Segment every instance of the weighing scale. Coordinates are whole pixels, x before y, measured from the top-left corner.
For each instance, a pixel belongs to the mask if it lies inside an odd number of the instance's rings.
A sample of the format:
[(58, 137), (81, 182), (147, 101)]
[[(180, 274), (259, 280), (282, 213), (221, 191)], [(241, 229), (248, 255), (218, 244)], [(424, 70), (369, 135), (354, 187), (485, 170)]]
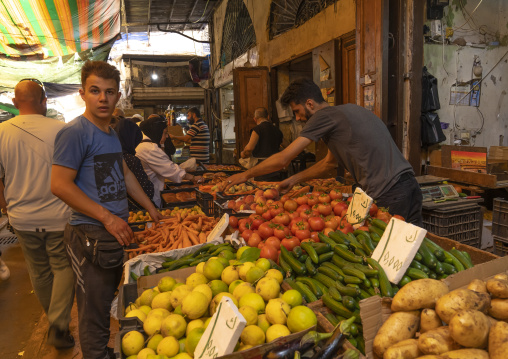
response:
[(423, 196), (423, 202), (427, 202), (436, 200), (440, 200), (444, 199), (445, 200), (450, 199), (459, 198), (459, 195), (453, 186), (448, 184), (441, 184), (439, 185), (423, 187), (421, 189)]

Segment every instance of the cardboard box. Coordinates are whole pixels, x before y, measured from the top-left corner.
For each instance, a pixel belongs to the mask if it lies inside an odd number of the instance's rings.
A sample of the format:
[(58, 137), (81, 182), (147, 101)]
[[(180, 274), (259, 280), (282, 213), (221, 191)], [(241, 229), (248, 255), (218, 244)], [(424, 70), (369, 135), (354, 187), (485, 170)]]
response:
[[(503, 271), (508, 267), (508, 257), (499, 257), (493, 254), (444, 238), (434, 236), (429, 233), (427, 237), (442, 247), (447, 250), (454, 247), (460, 250), (466, 250), (470, 255), (475, 265), (474, 267), (447, 277), (444, 281), (451, 290), (466, 286), (474, 279), (485, 279)], [(374, 296), (360, 301), (360, 313), (362, 321), (366, 352), (366, 357), (370, 359), (380, 359), (372, 353), (373, 341), (377, 332), (384, 322), (391, 315), (391, 298), (382, 298), (378, 296)]]

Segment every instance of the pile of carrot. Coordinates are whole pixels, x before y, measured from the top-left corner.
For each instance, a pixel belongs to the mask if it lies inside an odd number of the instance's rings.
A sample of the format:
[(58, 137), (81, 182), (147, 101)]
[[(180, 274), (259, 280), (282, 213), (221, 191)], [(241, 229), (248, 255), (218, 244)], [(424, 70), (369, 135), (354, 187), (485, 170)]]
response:
[(138, 248), (124, 250), (129, 254), (129, 259), (133, 258), (140, 254), (164, 252), (176, 249), (185, 248), (206, 242), (208, 234), (212, 231), (218, 220), (212, 217), (208, 217), (202, 214), (196, 215), (189, 215), (184, 218), (182, 218), (179, 212), (175, 216), (163, 219), (160, 223), (154, 225), (150, 228), (143, 231), (134, 233), (135, 241), (139, 246)]

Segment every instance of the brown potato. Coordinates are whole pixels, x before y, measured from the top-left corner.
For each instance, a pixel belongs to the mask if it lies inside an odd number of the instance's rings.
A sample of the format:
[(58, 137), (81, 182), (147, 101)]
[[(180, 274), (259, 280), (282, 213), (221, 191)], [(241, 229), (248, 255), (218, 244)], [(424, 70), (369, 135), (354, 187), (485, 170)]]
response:
[(472, 290), (476, 292), (487, 293), (486, 283), (482, 280), (478, 279), (473, 279), (475, 280), (471, 281), (467, 287), (467, 289)]
[(477, 310), (486, 313), (490, 305), (490, 295), (487, 293), (480, 293), (467, 289), (457, 289), (443, 296), (437, 301), (435, 310), (441, 319), (447, 324), (455, 314), (461, 311), (470, 309)]
[(393, 345), (388, 348), (383, 355), (383, 359), (415, 359), (422, 354), (418, 348), (418, 341), (415, 339), (407, 339)]
[(508, 282), (508, 274), (504, 273), (499, 273), (494, 276), (494, 280), (495, 279), (507, 280)]
[(384, 352), (391, 346), (401, 341), (413, 338), (419, 326), (420, 315), (419, 311), (411, 311), (409, 312), (398, 312), (391, 314), (389, 318), (385, 321), (374, 338), (373, 347), (374, 352), (380, 357), (383, 357)]
[(491, 307), (488, 312), (489, 315), (499, 320), (508, 320), (508, 299), (503, 299), (495, 298), (491, 300)]
[(450, 337), (450, 331), (448, 326), (442, 326), (442, 327), (429, 331), (421, 335), (418, 340), (418, 346), (421, 352), (425, 354), (429, 354), (440, 355), (440, 354), (462, 348)]
[(443, 324), (441, 320), (435, 311), (436, 310), (430, 309), (425, 309), (421, 311), (420, 329), (420, 333), (424, 333), (430, 330), (432, 330), (442, 326)]
[(427, 278), (429, 279), (421, 279), (410, 282), (402, 287), (393, 298), (391, 306), (392, 311), (407, 311), (425, 308), (434, 308), (437, 300), (449, 292), (448, 286), (443, 282), (438, 280)]
[(489, 353), (490, 359), (506, 359), (508, 351), (508, 323), (501, 321), (492, 326), (490, 330), (489, 337)]
[(489, 353), (484, 350), (480, 349), (459, 349), (442, 354), (442, 357), (448, 359), (466, 359), (464, 358), (471, 359), (489, 359)]
[(416, 359), (445, 359), (442, 356), (438, 355), (423, 355), (425, 356), (421, 356)]
[(488, 292), (492, 294), (493, 297), (501, 298), (504, 299), (508, 299), (508, 280), (502, 279), (491, 279), (489, 280), (488, 280), (486, 285)]
[(474, 310), (466, 310), (456, 314), (450, 321), (449, 325), (451, 338), (459, 344), (465, 347), (472, 348), (485, 348), (488, 343), (488, 337), (490, 326), (490, 322), (487, 316), (481, 312)]

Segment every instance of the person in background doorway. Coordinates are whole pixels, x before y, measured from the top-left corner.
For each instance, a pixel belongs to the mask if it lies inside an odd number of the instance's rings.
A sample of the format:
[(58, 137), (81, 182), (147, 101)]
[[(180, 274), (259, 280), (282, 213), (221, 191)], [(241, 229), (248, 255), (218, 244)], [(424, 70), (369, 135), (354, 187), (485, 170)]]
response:
[(209, 163), (209, 157), (210, 135), (208, 127), (202, 119), (199, 109), (194, 107), (188, 110), (187, 116), (188, 120), (191, 125), (190, 129), (187, 131), (186, 135), (182, 136), (170, 135), (171, 139), (174, 139), (186, 142), (190, 142), (190, 156), (204, 163)]
[(76, 278), (75, 282), (78, 311), (79, 337), (83, 359), (104, 359), (115, 358), (114, 349), (107, 347), (110, 336), (110, 315), (111, 305), (122, 276), (124, 249), (133, 242), (133, 233), (127, 222), (129, 216), (127, 194), (148, 211), (152, 219), (157, 223), (162, 217), (145, 193), (136, 178), (123, 159), (121, 144), (116, 133), (109, 125), (115, 106), (121, 95), (119, 91), (120, 73), (114, 66), (102, 61), (87, 61), (83, 66), (81, 72), (81, 88), (79, 92), (86, 106), (84, 114), (65, 125), (56, 137), (51, 179), (51, 191), (72, 208), (71, 218), (65, 229), (65, 242)]
[(143, 167), (149, 178), (153, 183), (155, 192), (153, 200), (155, 204), (159, 207), (161, 206), (161, 200), (160, 193), (164, 188), (164, 180), (167, 179), (174, 182), (179, 183), (183, 180), (190, 180), (197, 183), (201, 178), (187, 173), (176, 164), (172, 162), (166, 154), (161, 148), (161, 144), (165, 130), (167, 131), (167, 123), (159, 117), (153, 117), (140, 123), (140, 128), (144, 134), (143, 139), (140, 144), (136, 147), (136, 156), (141, 160)]
[[(176, 151), (176, 149), (168, 133), (168, 123), (162, 135), (162, 137), (160, 143), (161, 147), (166, 154), (169, 158), (171, 161), (172, 159), (171, 155), (172, 156)], [(151, 114), (148, 119), (155, 118), (156, 118), (163, 122), (165, 122), (170, 122), (166, 120), (164, 116), (159, 115), (155, 114)]]
[(130, 118), (129, 118), (131, 121), (137, 124), (138, 124), (144, 120), (143, 116), (139, 114), (135, 114)]
[(290, 105), (297, 120), (307, 122), (299, 137), (284, 150), (270, 157), (258, 165), (245, 172), (229, 177), (226, 182), (225, 190), (235, 184), (244, 182), (250, 178), (273, 172), (287, 165), (305, 148), (311, 143), (323, 139), (329, 149), (325, 158), (302, 172), (296, 174), (280, 183), (279, 187), (282, 192), (287, 191), (296, 184), (314, 178), (320, 178), (341, 163), (366, 193), (376, 201), (378, 206), (388, 208), (391, 215), (401, 215), (410, 223), (422, 226), (422, 194), (411, 166), (396, 146), (386, 126), (377, 116), (367, 109), (353, 104), (330, 106), (324, 99), (319, 88), (312, 80), (300, 79), (291, 83), (282, 96), (281, 101), (284, 105)]
[(72, 348), (75, 342), (69, 331), (74, 294), (74, 275), (67, 257), (64, 242), (64, 230), (70, 214), (68, 206), (50, 192), (51, 167), (55, 136), (66, 124), (55, 119), (45, 117), (47, 111), (45, 90), (42, 83), (35, 79), (27, 79), (19, 82), (15, 88), (13, 102), (20, 115), (0, 124), (0, 177), (5, 177), (3, 185), (0, 180), (0, 205), (3, 211), (7, 208), (10, 223), (21, 245), (34, 291), (46, 314), (50, 325), (46, 342), (58, 349)]
[[(153, 200), (154, 194), (154, 186), (148, 177), (139, 158), (136, 157), (135, 148), (141, 143), (143, 136), (141, 129), (134, 123), (127, 119), (123, 119), (118, 122), (118, 124), (115, 130), (118, 135), (122, 147), (123, 155), (123, 159), (131, 171), (133, 173), (149, 199)], [(129, 211), (138, 211), (142, 208), (135, 200), (128, 196), (129, 202)]]
[[(259, 159), (258, 163), (264, 160), (279, 151), (283, 140), (283, 134), (269, 119), (268, 112), (265, 108), (259, 107), (254, 112), (254, 121), (256, 122), (256, 126), (251, 131), (251, 136), (249, 141), (240, 155), (241, 158), (246, 158), (253, 157)], [(255, 180), (262, 181), (271, 181), (280, 180), (281, 173), (278, 171), (262, 176), (256, 177)]]

